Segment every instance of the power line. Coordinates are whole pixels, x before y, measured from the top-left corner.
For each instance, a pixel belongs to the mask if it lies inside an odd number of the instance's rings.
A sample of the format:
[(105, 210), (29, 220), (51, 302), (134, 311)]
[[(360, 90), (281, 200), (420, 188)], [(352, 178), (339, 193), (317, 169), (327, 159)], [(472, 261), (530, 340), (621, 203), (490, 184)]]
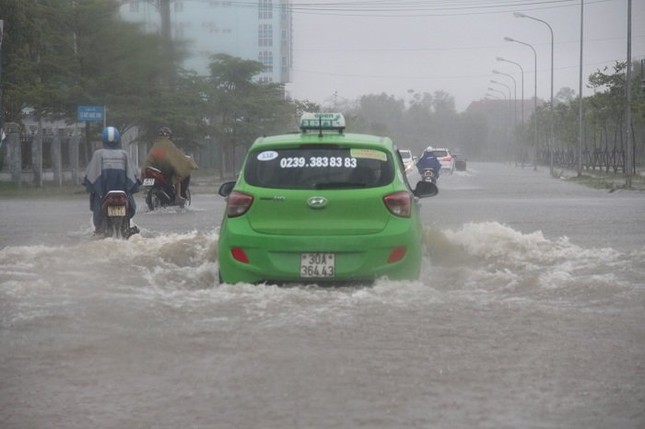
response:
[[(499, 49), (500, 45), (492, 45), (488, 46), (477, 46), (455, 47), (434, 47), (412, 48), (309, 48), (303, 49), (303, 51), (310, 52), (368, 52), (372, 53), (381, 52), (385, 53), (392, 52), (416, 52), (439, 51), (463, 51), (489, 49)], [(624, 37), (615, 37), (613, 38), (607, 38), (585, 39), (586, 43), (604, 42), (611, 41), (623, 41), (627, 39)], [(556, 45), (560, 45), (572, 43), (579, 43), (579, 40), (571, 40), (558, 42)], [(633, 39), (645, 39), (645, 34), (643, 35), (633, 36)], [(536, 44), (536, 46), (545, 45), (548, 43)]]
[[(318, 70), (306, 70), (295, 68), (291, 69), (296, 72), (318, 75), (342, 77), (354, 78), (358, 78), (362, 79), (367, 78), (394, 80), (404, 79), (413, 80), (458, 80), (465, 79), (486, 78), (494, 75), (490, 73), (466, 75), (453, 75), (437, 76), (438, 75), (431, 76), (404, 76), (382, 75), (370, 75), (362, 73), (358, 74), (326, 72)], [(604, 61), (584, 64), (585, 67), (604, 65), (617, 61), (614, 59)], [(573, 66), (566, 66), (555, 68), (557, 70), (577, 69), (578, 65)], [(645, 54), (641, 55), (637, 55), (636, 57), (645, 56)], [(538, 69), (539, 72), (544, 70)]]
[[(354, 17), (373, 17), (377, 18), (392, 17), (400, 18), (407, 17), (442, 16), (451, 16), (502, 13), (513, 11), (519, 9), (530, 11), (574, 6), (578, 4), (579, 0), (443, 0), (419, 0), (415, 1), (379, 0), (367, 0), (363, 1), (325, 2), (309, 2), (282, 4), (277, 2), (270, 4), (274, 9), (287, 8), (292, 12), (298, 14), (324, 15)], [(234, 6), (254, 8), (258, 7), (258, 2), (242, 0), (229, 2)], [(588, 3), (602, 3), (616, 0), (595, 0)]]

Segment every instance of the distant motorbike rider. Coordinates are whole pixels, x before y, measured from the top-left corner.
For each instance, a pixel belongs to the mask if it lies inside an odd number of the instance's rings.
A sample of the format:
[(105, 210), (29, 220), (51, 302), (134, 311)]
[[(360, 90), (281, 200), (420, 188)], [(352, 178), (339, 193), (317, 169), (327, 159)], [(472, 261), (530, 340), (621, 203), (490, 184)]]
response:
[(193, 158), (184, 154), (172, 141), (172, 131), (167, 127), (161, 127), (158, 132), (158, 136), (148, 154), (143, 166), (143, 172), (148, 167), (153, 167), (159, 169), (168, 179), (175, 189), (176, 203), (182, 205), (187, 201), (187, 191), (190, 181), (191, 172), (198, 167)]
[(438, 179), (441, 168), (441, 164), (434, 154), (432, 146), (428, 146), (424, 151), (419, 159), (416, 164), (418, 170), (420, 174), (423, 174), (423, 170), (427, 169), (429, 168), (433, 170), (436, 179)]
[(101, 228), (103, 223), (102, 200), (108, 192), (118, 190), (126, 192), (129, 201), (128, 218), (132, 219), (136, 212), (136, 206), (133, 194), (138, 192), (141, 182), (136, 168), (132, 163), (128, 153), (120, 147), (120, 133), (115, 127), (109, 126), (104, 128), (101, 135), (103, 148), (96, 150), (93, 154), (90, 162), (87, 167), (83, 183), (90, 194), (90, 208), (93, 213), (93, 223), (95, 227), (95, 234), (102, 234)]

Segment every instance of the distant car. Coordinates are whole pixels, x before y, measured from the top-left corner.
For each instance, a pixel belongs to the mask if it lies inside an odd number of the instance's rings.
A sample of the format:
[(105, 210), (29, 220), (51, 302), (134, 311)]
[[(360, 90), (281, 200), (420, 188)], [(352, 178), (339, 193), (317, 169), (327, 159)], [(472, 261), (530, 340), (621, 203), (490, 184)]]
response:
[(218, 244), (219, 279), (224, 283), (314, 283), (318, 284), (351, 283), (369, 283), (383, 276), (393, 280), (417, 279), (421, 268), (423, 232), (419, 216), (418, 199), (435, 195), (438, 191), (434, 184), (420, 181), (413, 190), (408, 183), (395, 144), (388, 138), (369, 135), (345, 133), (345, 118), (339, 113), (309, 113), (302, 116), (300, 123), (301, 132), (258, 138), (248, 150), (238, 181), (223, 183), (218, 192), (227, 199), (227, 206), (220, 228)]
[(455, 160), (455, 170), (458, 171), (466, 171), (467, 169), (467, 160), (464, 158), (459, 154), (452, 153), (453, 156)]
[(414, 167), (415, 163), (415, 158), (413, 155), (411, 150), (407, 149), (399, 149), (399, 152), (401, 156), (405, 169), (406, 173), (410, 172)]
[(448, 149), (444, 148), (433, 148), (432, 150), (434, 155), (440, 162), (442, 167), (442, 171), (445, 171), (452, 174), (455, 170), (455, 160)]

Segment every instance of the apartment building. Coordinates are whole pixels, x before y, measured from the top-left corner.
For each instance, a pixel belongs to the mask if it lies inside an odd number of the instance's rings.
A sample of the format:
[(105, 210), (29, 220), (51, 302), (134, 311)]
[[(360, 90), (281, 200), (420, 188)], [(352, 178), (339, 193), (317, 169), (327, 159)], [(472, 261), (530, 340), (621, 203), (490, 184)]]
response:
[(261, 62), (265, 67), (264, 71), (258, 76), (259, 80), (267, 82), (286, 83), (290, 81), (290, 71), (292, 63), (292, 16), (290, 0), (129, 0), (121, 2), (120, 14), (128, 21), (142, 23), (145, 30), (162, 32), (162, 22), (166, 19), (171, 37), (188, 43), (189, 56), (183, 66), (202, 75), (208, 74), (212, 55), (219, 53), (224, 53), (241, 58)]

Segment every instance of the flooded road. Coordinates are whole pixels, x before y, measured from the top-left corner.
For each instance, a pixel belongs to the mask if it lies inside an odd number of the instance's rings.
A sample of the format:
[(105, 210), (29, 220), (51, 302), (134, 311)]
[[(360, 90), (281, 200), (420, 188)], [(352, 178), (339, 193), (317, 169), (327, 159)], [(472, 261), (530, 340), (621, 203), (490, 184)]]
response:
[(419, 282), (380, 281), (368, 288), (338, 288), (217, 285), (216, 245), (224, 201), (216, 195), (195, 193), (192, 207), (148, 212), (139, 194), (136, 222), (143, 232), (129, 241), (93, 240), (87, 197), (0, 200), (0, 427), (5, 428), (576, 428), (645, 428), (645, 193), (595, 190), (552, 178), (545, 172), (494, 164), (471, 164), (468, 171), (439, 178), (440, 195), (422, 202), (427, 256)]

